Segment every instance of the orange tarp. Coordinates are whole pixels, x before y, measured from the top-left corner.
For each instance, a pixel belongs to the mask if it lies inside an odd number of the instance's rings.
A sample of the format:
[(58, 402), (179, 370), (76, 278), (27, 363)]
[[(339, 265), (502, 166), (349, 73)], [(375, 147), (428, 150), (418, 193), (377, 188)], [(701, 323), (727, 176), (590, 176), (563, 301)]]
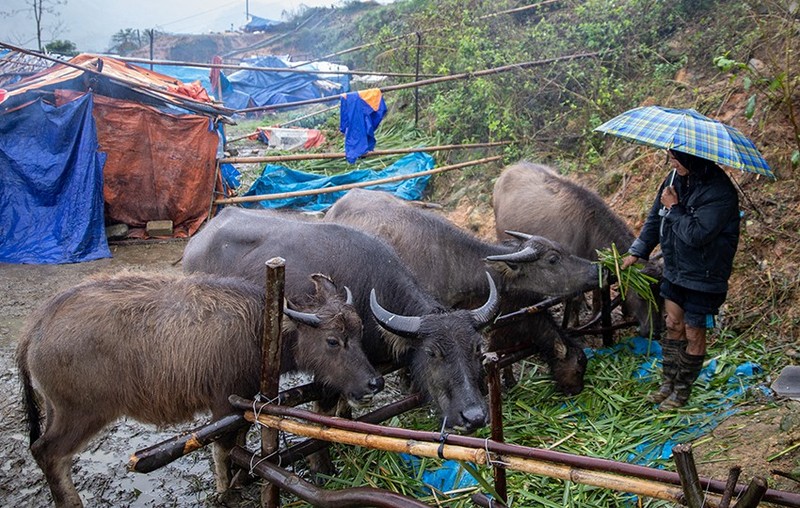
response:
[[(215, 131), (209, 130), (210, 118), (197, 115), (170, 115), (151, 107), (116, 99), (94, 95), (94, 112), (100, 149), (107, 154), (104, 175), (105, 214), (108, 223), (124, 223), (133, 228), (144, 228), (149, 220), (173, 220), (174, 237), (186, 237), (192, 235), (207, 217), (215, 187), (215, 161), (218, 137)], [(56, 94), (60, 102), (74, 98), (75, 92), (61, 90)], [(146, 236), (143, 231), (129, 236)]]

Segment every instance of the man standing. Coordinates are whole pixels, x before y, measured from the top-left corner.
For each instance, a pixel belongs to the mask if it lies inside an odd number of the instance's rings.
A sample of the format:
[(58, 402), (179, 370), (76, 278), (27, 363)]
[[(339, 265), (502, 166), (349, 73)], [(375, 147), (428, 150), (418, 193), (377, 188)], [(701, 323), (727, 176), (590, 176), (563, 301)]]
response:
[(638, 237), (630, 247), (628, 256), (624, 259), (622, 267), (627, 268), (641, 259), (646, 260), (656, 245), (660, 244), (664, 261), (664, 269), (660, 292), (665, 301), (667, 335), (662, 341), (663, 360), (662, 383), (658, 390), (648, 395), (648, 400), (658, 403), (661, 411), (684, 406), (690, 396), (693, 384), (701, 371), (706, 352), (706, 330), (714, 327), (716, 314), (726, 298), (733, 262), (739, 239), (740, 217), (737, 191), (723, 170), (711, 161), (675, 150), (667, 150), (673, 170), (662, 184), (652, 208)]

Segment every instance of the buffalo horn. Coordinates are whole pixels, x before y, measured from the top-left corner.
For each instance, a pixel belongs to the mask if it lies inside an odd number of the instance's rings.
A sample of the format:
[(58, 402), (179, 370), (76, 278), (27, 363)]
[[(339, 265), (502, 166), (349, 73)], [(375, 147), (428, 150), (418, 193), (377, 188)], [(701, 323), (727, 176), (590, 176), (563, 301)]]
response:
[(508, 230), (503, 231), (508, 235), (514, 237), (523, 241), (530, 239), (533, 235), (521, 232)]
[(287, 316), (293, 320), (315, 328), (319, 327), (321, 323), (321, 320), (316, 314), (303, 312), (298, 311), (285, 307), (283, 312)]
[(479, 328), (491, 323), (497, 314), (499, 307), (499, 300), (496, 286), (490, 274), (486, 271), (490, 291), (488, 300), (484, 305), (477, 309), (472, 310), (471, 313)]
[(351, 290), (346, 286), (344, 286), (344, 287), (346, 294), (346, 300), (345, 304), (350, 305), (354, 304), (353, 303), (353, 296)]
[(370, 293), (370, 308), (375, 318), (383, 328), (398, 335), (410, 338), (416, 338), (421, 324), (421, 318), (414, 316), (403, 316), (392, 313), (381, 307), (377, 300), (375, 289), (373, 288)]
[(486, 260), (490, 261), (515, 262), (531, 262), (536, 260), (539, 256), (538, 252), (530, 246), (526, 246), (525, 248), (519, 251), (507, 254), (487, 256)]

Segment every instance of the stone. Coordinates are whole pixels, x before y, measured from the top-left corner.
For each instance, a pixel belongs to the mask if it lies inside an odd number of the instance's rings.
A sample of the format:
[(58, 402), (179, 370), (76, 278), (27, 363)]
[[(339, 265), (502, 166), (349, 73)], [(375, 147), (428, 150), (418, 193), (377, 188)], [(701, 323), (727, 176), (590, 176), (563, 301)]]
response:
[(146, 225), (146, 231), (149, 236), (171, 236), (173, 232), (173, 224), (171, 220), (155, 220), (153, 221), (148, 221)]

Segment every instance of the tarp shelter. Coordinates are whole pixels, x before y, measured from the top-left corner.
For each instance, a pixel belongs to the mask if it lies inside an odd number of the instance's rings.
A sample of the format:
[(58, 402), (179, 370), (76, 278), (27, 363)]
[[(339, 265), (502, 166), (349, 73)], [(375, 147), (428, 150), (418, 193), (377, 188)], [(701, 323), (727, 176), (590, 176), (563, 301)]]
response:
[[(289, 68), (289, 64), (281, 58), (274, 56), (266, 56), (248, 60), (242, 69), (222, 77), (222, 99), (227, 108), (242, 109), (301, 101), (345, 93), (349, 90), (349, 81), (341, 79), (335, 82), (328, 79), (322, 79), (318, 74), (274, 71), (248, 70), (247, 65), (254, 67), (281, 68)], [(326, 67), (319, 72), (330, 72), (332, 68)], [(311, 67), (307, 70), (317, 70)]]
[(0, 116), (0, 197), (0, 263), (63, 263), (87, 261), (111, 256), (106, 240), (103, 213), (103, 164), (106, 158), (98, 149), (95, 123), (92, 113), (92, 95), (88, 94), (60, 107), (53, 106), (40, 99)]
[[(11, 87), (6, 99), (0, 106), (0, 115), (4, 116), (37, 100), (62, 108), (88, 92), (92, 97), (92, 114), (95, 121), (98, 149), (108, 157), (103, 170), (104, 215), (106, 224), (125, 223), (132, 229), (129, 237), (144, 238), (147, 221), (172, 220), (174, 237), (186, 237), (194, 233), (206, 218), (216, 193), (223, 193), (220, 180), (215, 174), (216, 157), (219, 143), (216, 121), (229, 112), (202, 99), (203, 91), (196, 86), (108, 57), (80, 55), (69, 61), (76, 67), (59, 64)], [(10, 142), (33, 147), (31, 151), (17, 153), (18, 164), (46, 153), (47, 146), (34, 143), (32, 132), (11, 128), (3, 134)], [(66, 189), (54, 187), (53, 200)], [(32, 175), (29, 186), (37, 186), (38, 176)], [(39, 227), (47, 227), (48, 217), (43, 217)], [(0, 224), (0, 233), (8, 230), (8, 224)], [(29, 213), (17, 209), (18, 214)]]

